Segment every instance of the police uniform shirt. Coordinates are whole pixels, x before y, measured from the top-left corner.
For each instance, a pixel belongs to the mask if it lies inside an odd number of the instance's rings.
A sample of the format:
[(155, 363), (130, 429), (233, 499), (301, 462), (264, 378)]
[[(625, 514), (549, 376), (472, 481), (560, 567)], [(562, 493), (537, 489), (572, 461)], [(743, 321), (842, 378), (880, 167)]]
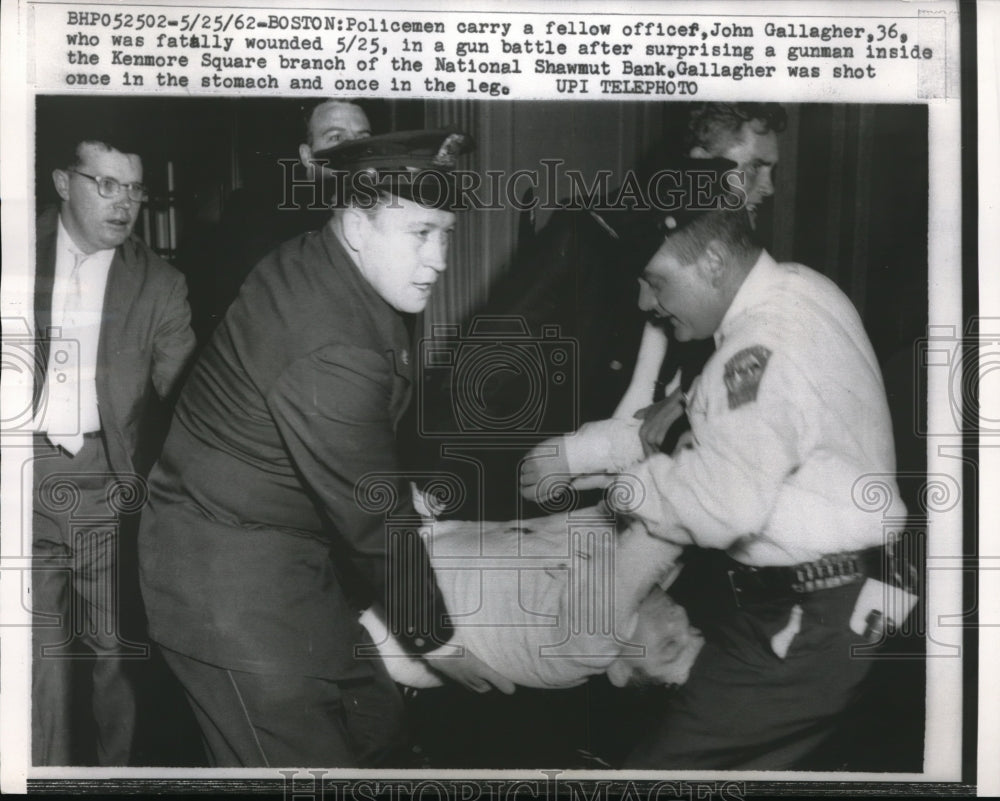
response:
[(688, 412), (696, 444), (673, 457), (658, 453), (630, 470), (642, 497), (635, 512), (653, 533), (674, 541), (727, 550), (733, 558), (750, 565), (782, 565), (814, 560), (822, 555), (880, 545), (883, 541), (883, 517), (906, 514), (894, 482), (895, 462), (891, 423), (880, 370), (861, 321), (851, 302), (829, 279), (802, 265), (777, 263), (764, 250), (737, 293), (715, 335), (717, 350), (689, 395)]

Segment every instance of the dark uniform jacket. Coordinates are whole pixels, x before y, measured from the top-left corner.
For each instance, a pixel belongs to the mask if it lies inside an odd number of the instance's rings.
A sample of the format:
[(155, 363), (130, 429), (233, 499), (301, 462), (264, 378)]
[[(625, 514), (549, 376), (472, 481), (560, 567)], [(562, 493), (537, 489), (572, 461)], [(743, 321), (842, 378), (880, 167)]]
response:
[[(395, 427), (410, 398), (412, 361), (403, 318), (373, 291), (328, 226), (284, 243), (256, 266), (195, 366), (178, 403), (168, 440), (151, 478), (151, 497), (140, 534), (141, 579), (152, 639), (167, 647), (217, 666), (262, 673), (286, 673), (336, 679), (368, 674), (370, 667), (352, 654), (361, 634), (357, 619), (360, 606), (373, 600), (388, 604), (389, 625), (416, 651), (431, 650), (449, 637), (440, 624), (444, 609), (415, 526), (401, 539), (387, 538), (386, 514), (392, 498), (399, 499), (396, 519), (414, 517), (397, 465)], [(359, 479), (373, 472), (384, 476), (366, 491), (354, 497)], [(390, 541), (402, 552), (389, 556)]]
[[(132, 234), (116, 250), (108, 273), (99, 338), (97, 362), (97, 390), (100, 418), (111, 466), (119, 474), (148, 471), (159, 443), (152, 414), (158, 398), (166, 398), (175, 386), (195, 345), (184, 275), (159, 258), (142, 240)], [(38, 219), (36, 229), (35, 307), (36, 330), (35, 387), (43, 387), (50, 343), (51, 309), (55, 267), (55, 249), (59, 209), (50, 207)], [(41, 394), (36, 394), (36, 404), (42, 400)]]
[[(584, 422), (610, 417), (630, 384), (646, 316), (638, 309), (638, 277), (664, 238), (649, 222), (650, 213), (619, 209), (590, 210), (573, 207), (554, 213), (549, 223), (516, 252), (509, 272), (494, 290), (483, 321), (507, 332), (513, 320), (523, 325), (532, 344), (538, 343), (540, 384), (522, 369), (486, 370), (486, 360), (477, 372), (457, 366), (438, 381), (424, 372), (423, 418), (409, 426), (414, 434), (413, 463), (433, 464), (460, 477), (468, 487), (481, 487), (481, 495), (468, 491), (462, 504), (446, 512), (445, 517), (500, 519), (538, 516), (552, 511), (526, 502), (518, 495), (518, 468), (525, 454), (536, 442), (575, 430)], [(456, 408), (474, 391), (479, 419), (511, 420), (537, 404), (541, 413), (520, 430), (498, 426), (496, 432), (464, 430)], [(569, 359), (554, 366), (547, 358), (554, 349), (569, 349)], [(480, 386), (461, 386), (461, 378), (469, 374), (489, 376)], [(670, 377), (678, 367), (677, 354), (688, 352), (671, 344)], [(519, 339), (496, 333), (496, 340), (519, 345)], [(583, 505), (597, 502), (598, 494), (581, 498)], [(458, 432), (455, 436), (429, 435), (425, 432)], [(545, 333), (554, 328), (559, 336)]]

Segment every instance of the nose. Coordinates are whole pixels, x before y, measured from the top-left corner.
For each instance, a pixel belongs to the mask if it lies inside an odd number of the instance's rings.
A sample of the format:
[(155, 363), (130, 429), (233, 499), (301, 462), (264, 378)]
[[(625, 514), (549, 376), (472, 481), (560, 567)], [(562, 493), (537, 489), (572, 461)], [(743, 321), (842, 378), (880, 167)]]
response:
[(763, 169), (759, 177), (757, 189), (758, 192), (762, 198), (770, 197), (774, 194), (774, 190), (771, 173), (771, 168), (769, 167)]
[(448, 240), (447, 236), (441, 235), (429, 237), (422, 248), (422, 258), (424, 265), (439, 273), (443, 272), (447, 267)]
[(644, 283), (640, 281), (640, 290), (638, 302), (639, 309), (644, 312), (649, 312), (654, 309), (657, 301), (655, 295), (650, 287)]

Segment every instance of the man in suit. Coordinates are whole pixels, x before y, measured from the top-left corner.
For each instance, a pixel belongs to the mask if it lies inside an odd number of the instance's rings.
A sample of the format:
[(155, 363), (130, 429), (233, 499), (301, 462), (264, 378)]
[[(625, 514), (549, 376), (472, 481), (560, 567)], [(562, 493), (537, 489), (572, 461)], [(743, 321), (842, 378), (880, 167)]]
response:
[(33, 762), (38, 765), (73, 764), (78, 731), (73, 722), (72, 664), (79, 658), (93, 658), (92, 708), (96, 732), (97, 761), (104, 766), (128, 764), (134, 727), (135, 701), (122, 661), (128, 646), (119, 626), (118, 522), (121, 513), (138, 511), (144, 491), (140, 474), (151, 462), (148, 426), (151, 402), (169, 396), (194, 346), (184, 278), (131, 233), (145, 194), (141, 159), (129, 146), (100, 134), (77, 137), (52, 174), (61, 205), (44, 213), (37, 222), (35, 298), (36, 354), (33, 484), (33, 610), (35, 614), (33, 669)]
[[(442, 180), (458, 154), (470, 148), (468, 137), (458, 132), (422, 131), (386, 135), (343, 144), (323, 154), (353, 180), (327, 225), (282, 244), (255, 268), (196, 364), (179, 401), (165, 449), (151, 476), (150, 506), (143, 517), (139, 545), (141, 584), (152, 636), (185, 689), (215, 766), (365, 766), (396, 763), (403, 740), (402, 700), (359, 623), (360, 610), (374, 602), (385, 606), (388, 627), (410, 651), (474, 691), (514, 687), (469, 653), (458, 655), (447, 645), (451, 632), (398, 462), (394, 430), (411, 397), (413, 362), (404, 316), (422, 311), (443, 269), (456, 216), (442, 204)], [(378, 498), (394, 501), (389, 520)], [(367, 476), (376, 489), (365, 493), (361, 480)], [(427, 185), (409, 178), (427, 173)]]

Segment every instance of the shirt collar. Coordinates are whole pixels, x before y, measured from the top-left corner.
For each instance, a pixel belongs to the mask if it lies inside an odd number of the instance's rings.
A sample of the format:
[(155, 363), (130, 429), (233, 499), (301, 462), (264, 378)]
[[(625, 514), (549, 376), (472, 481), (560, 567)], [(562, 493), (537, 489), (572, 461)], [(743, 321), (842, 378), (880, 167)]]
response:
[(733, 299), (714, 335), (715, 343), (717, 348), (722, 344), (728, 329), (737, 318), (745, 311), (755, 305), (769, 293), (770, 278), (777, 267), (777, 263), (767, 251), (762, 248), (759, 257), (745, 278)]
[(76, 243), (65, 227), (60, 212), (57, 216), (57, 237), (56, 242), (57, 252), (67, 252), (71, 254), (80, 253), (86, 259), (96, 258), (110, 262), (114, 249), (108, 249), (96, 251), (90, 254), (86, 254), (82, 250)]
[(57, 230), (56, 247), (58, 253), (73, 253), (80, 252), (78, 248), (66, 229), (62, 221), (61, 214), (57, 216)]

